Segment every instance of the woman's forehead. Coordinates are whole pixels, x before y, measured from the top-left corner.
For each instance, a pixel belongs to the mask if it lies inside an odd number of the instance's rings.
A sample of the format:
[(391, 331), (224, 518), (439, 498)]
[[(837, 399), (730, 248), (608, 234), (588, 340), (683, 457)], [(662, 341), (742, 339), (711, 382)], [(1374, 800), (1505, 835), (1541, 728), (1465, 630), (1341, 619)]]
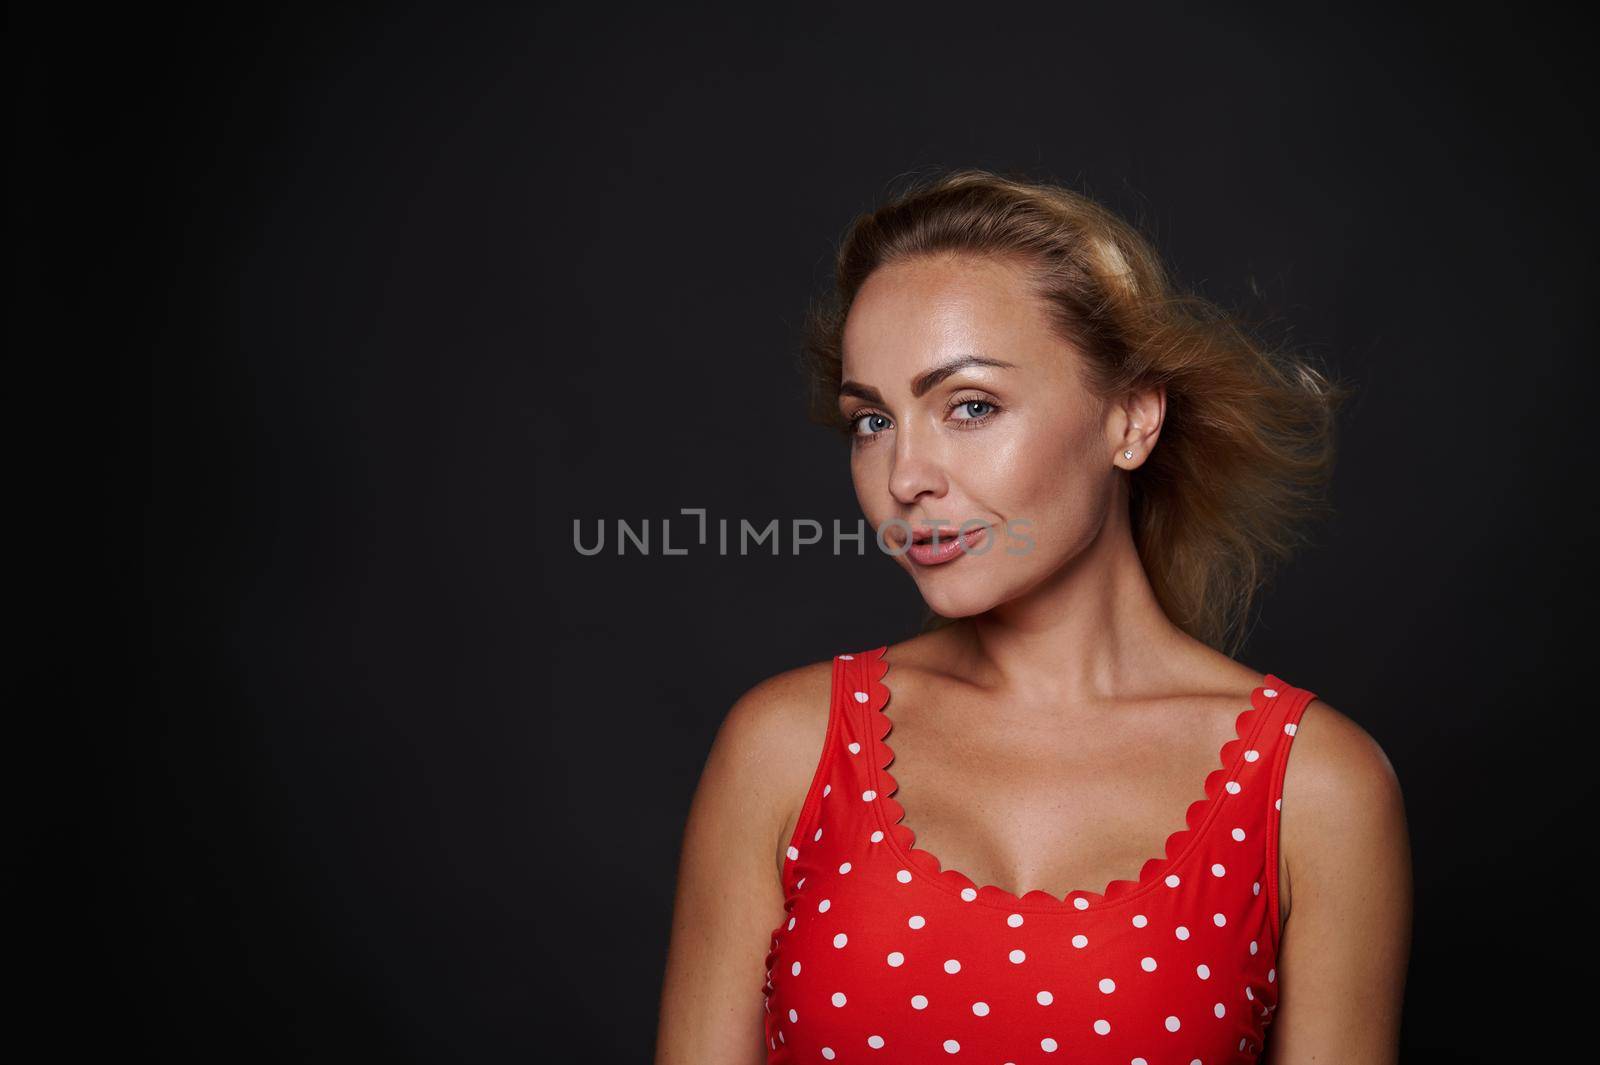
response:
[(950, 361), (973, 355), (1021, 366), (1058, 356), (1059, 343), (1051, 328), (1045, 306), (1030, 289), (1026, 273), (1010, 264), (991, 260), (945, 259), (895, 263), (875, 271), (861, 288), (845, 325), (842, 348), (843, 378), (897, 390), (908, 388), (915, 378)]

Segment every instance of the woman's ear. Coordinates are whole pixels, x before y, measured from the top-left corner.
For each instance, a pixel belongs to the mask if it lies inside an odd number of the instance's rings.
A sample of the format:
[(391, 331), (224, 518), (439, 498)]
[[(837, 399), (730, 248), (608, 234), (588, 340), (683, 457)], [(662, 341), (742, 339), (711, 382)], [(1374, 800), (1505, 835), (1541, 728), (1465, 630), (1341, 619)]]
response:
[(1132, 391), (1109, 405), (1107, 430), (1115, 452), (1112, 457), (1113, 465), (1127, 469), (1134, 469), (1145, 461), (1155, 446), (1164, 417), (1166, 402), (1166, 391), (1164, 385), (1153, 388)]

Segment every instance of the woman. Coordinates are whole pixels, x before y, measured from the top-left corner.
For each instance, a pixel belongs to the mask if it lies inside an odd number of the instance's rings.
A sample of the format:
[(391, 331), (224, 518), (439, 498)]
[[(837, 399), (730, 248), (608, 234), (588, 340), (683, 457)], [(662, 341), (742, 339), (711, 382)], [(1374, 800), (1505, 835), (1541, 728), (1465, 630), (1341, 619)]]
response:
[(916, 187), (852, 226), (838, 256), (836, 301), (813, 315), (808, 349), (821, 415), (848, 433), (857, 500), (933, 613), (927, 631), (903, 642), (845, 653), (768, 679), (741, 697), (722, 723), (694, 799), (684, 842), (656, 1053), (656, 1063), (859, 1062), (1394, 1062), (1411, 930), (1411, 857), (1401, 793), (1389, 759), (1362, 728), (1309, 691), (1233, 660), (1255, 590), (1296, 541), (1331, 472), (1333, 412), (1345, 393), (1306, 363), (1267, 352), (1201, 299), (1176, 293), (1147, 241), (1100, 205), (1067, 190), (963, 170)]

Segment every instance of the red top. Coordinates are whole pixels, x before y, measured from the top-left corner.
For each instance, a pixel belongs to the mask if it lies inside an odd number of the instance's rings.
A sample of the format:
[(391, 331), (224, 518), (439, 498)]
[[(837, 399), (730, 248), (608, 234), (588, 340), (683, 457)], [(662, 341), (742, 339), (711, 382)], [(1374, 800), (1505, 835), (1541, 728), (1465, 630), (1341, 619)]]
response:
[(832, 702), (825, 744), (787, 851), (783, 877), (785, 919), (772, 933), (765, 983), (767, 1062), (914, 1063), (945, 1061), (1005, 1065), (1087, 1061), (1139, 1065), (1207, 1065), (1256, 1061), (1278, 997), (1275, 966), (1279, 935), (1277, 832), (1286, 759), (1301, 713), (1315, 695), (1268, 674), (1249, 696), (1200, 798), (1186, 809), (1186, 826), (1167, 837), (1164, 855), (1146, 860), (1136, 881), (1114, 880), (1102, 893), (1074, 890), (1063, 899), (1036, 889), (1019, 898), (998, 887), (978, 884), (915, 845), (891, 776), (886, 647), (834, 658)]

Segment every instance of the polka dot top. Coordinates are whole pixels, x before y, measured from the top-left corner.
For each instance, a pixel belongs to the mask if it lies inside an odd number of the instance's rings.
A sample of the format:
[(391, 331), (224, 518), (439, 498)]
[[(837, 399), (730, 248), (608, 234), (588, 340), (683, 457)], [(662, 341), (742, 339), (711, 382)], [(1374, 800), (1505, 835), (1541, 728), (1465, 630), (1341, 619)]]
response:
[(1204, 797), (1187, 806), (1186, 826), (1167, 837), (1164, 855), (1146, 860), (1137, 880), (1115, 880), (1101, 894), (1075, 889), (1063, 899), (1036, 889), (1019, 898), (994, 885), (979, 885), (916, 845), (894, 793), (884, 647), (834, 658), (832, 700), (825, 744), (787, 850), (783, 871), (784, 913), (766, 958), (764, 1031), (769, 1063), (924, 1063), (943, 1060), (998, 1065), (1088, 1061), (1137, 1065), (1211, 1065), (1256, 1061), (1278, 1000), (1275, 964), (1279, 937), (1277, 836), (1286, 759), (1301, 713), (1315, 696), (1268, 673), (1236, 718), (1236, 736), (1221, 747), (1220, 766), (1204, 779)]

